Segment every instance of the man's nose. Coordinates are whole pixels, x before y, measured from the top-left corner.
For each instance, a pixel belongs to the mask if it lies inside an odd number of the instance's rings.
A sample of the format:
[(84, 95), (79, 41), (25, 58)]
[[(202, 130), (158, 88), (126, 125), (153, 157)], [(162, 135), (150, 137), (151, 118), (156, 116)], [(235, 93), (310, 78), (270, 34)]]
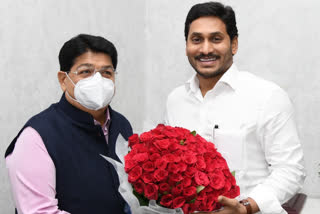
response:
[(208, 41), (207, 40), (203, 42), (200, 50), (202, 54), (207, 55), (211, 53), (213, 53), (214, 47), (214, 45)]

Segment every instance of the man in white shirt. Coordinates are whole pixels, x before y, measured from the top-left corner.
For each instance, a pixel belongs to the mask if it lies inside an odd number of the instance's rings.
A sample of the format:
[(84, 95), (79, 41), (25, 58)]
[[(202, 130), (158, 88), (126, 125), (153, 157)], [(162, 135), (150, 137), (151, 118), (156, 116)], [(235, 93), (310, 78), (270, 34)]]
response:
[(186, 54), (192, 67), (196, 72), (192, 78), (184, 85), (177, 88), (168, 96), (166, 107), (166, 124), (174, 126), (178, 126), (193, 130), (208, 140), (213, 142), (226, 159), (231, 170), (235, 170), (237, 183), (240, 187), (241, 195), (245, 200), (240, 201), (220, 196), (218, 201), (224, 205), (224, 209), (218, 212), (220, 214), (239, 213), (283, 214), (287, 212), (280, 205), (288, 200), (302, 187), (305, 177), (303, 162), (303, 154), (294, 121), (292, 104), (286, 93), (279, 87), (273, 83), (262, 79), (247, 72), (240, 72), (233, 63), (233, 55), (237, 53), (238, 43), (238, 33), (234, 12), (232, 8), (216, 2), (210, 2), (194, 5), (188, 13), (185, 24)]

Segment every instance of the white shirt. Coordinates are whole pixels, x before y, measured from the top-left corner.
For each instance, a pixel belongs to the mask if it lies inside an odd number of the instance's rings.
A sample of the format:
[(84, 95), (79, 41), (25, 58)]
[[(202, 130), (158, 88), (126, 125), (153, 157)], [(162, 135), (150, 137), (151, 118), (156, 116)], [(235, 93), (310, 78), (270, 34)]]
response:
[(282, 209), (281, 205), (288, 200), (302, 187), (305, 177), (303, 158), (303, 153), (297, 132), (293, 116), (293, 107), (286, 93), (279, 87), (273, 83), (262, 79), (247, 72), (240, 72), (233, 64), (211, 90), (203, 97), (199, 88), (199, 81), (195, 74), (185, 85), (176, 88), (168, 97), (166, 107), (166, 124), (186, 128), (191, 131), (196, 130), (198, 134), (215, 144), (218, 149), (226, 159), (231, 170), (235, 170), (237, 183), (240, 187), (241, 195), (255, 200), (263, 214), (282, 214), (287, 212)]

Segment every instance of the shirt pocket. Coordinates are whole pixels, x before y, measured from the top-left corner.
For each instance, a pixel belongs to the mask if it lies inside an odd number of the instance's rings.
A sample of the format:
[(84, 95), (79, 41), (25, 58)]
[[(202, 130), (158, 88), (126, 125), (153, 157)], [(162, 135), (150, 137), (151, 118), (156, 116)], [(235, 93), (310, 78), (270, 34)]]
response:
[(245, 163), (244, 152), (244, 147), (245, 133), (243, 130), (239, 129), (222, 129), (218, 128), (220, 129), (214, 129), (213, 143), (215, 144), (218, 150), (226, 160), (228, 164), (230, 171), (241, 171), (245, 168), (244, 163)]

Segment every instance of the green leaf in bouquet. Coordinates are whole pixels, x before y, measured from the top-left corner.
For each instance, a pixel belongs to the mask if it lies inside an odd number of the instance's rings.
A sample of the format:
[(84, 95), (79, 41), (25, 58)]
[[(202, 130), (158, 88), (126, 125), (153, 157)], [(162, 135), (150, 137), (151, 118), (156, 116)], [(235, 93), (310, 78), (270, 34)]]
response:
[(133, 189), (133, 194), (136, 196), (139, 201), (140, 206), (148, 206), (149, 204), (149, 199), (148, 199), (144, 196), (138, 193), (134, 190)]
[(195, 203), (196, 199), (196, 198), (193, 199), (188, 202), (188, 203), (193, 204), (191, 203)]
[(206, 186), (199, 185), (201, 186), (197, 186), (196, 190), (197, 188), (197, 194), (201, 192), (205, 187)]
[(196, 136), (196, 134), (197, 134), (195, 130), (190, 133), (194, 136)]
[(235, 178), (235, 171), (232, 171), (231, 173)]

